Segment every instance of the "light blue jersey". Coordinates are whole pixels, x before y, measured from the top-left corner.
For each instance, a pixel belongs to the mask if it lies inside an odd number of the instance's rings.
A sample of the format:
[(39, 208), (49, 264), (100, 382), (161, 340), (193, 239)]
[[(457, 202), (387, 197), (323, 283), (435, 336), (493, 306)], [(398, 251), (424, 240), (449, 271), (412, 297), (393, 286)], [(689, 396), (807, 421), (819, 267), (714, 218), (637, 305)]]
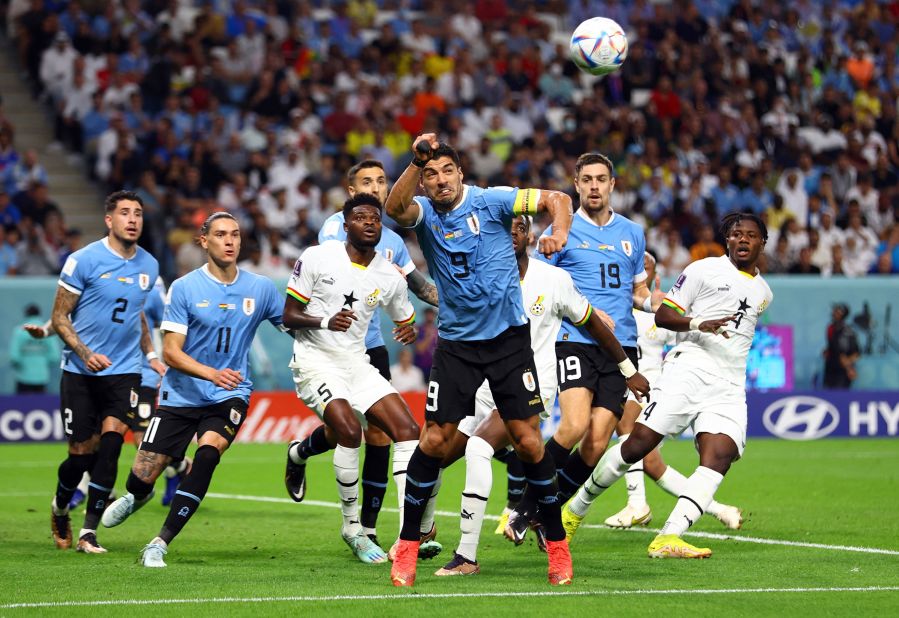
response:
[(448, 213), (437, 212), (426, 197), (415, 197), (421, 211), (414, 228), (439, 295), (438, 333), (443, 339), (467, 341), (491, 339), (513, 326), (521, 326), (528, 322), (523, 307), (518, 268), (511, 240), (510, 226), (513, 216), (535, 213), (540, 190), (505, 187), (480, 188), (463, 184), (463, 195), (459, 204)]
[(239, 270), (234, 282), (226, 284), (213, 277), (205, 265), (174, 281), (168, 293), (161, 329), (186, 335), (183, 351), (198, 362), (216, 369), (228, 368), (241, 372), (244, 379), (238, 387), (230, 391), (215, 385), (209, 381), (193, 377), (170, 367), (164, 377), (161, 388), (159, 405), (174, 407), (204, 407), (235, 397), (248, 401), (252, 390), (248, 357), (251, 344), (259, 325), (266, 319), (276, 326), (281, 326), (284, 301), (274, 283), (266, 277)]
[[(637, 327), (633, 312), (633, 285), (646, 280), (646, 273), (644, 267), (645, 237), (642, 227), (619, 214), (613, 213), (606, 226), (597, 226), (581, 209), (574, 216), (567, 243), (564, 249), (547, 260), (540, 254), (534, 255), (562, 268), (570, 274), (576, 286), (595, 308), (605, 311), (615, 322), (615, 335), (622, 346), (637, 347)], [(564, 320), (557, 341), (568, 341), (598, 345), (584, 327), (577, 327)], [(544, 233), (544, 237), (552, 233), (551, 225)]]
[[(389, 262), (399, 267), (405, 275), (409, 275), (415, 268), (403, 239), (395, 232), (383, 225), (381, 238), (375, 248), (378, 253)], [(340, 211), (328, 218), (321, 227), (318, 237), (319, 245), (329, 240), (345, 241), (347, 236), (343, 226), (345, 221), (344, 214)], [(365, 341), (366, 350), (385, 345), (380, 324), (381, 311), (379, 308), (374, 314), (367, 330)]]
[[(151, 292), (146, 299), (143, 310), (146, 318), (151, 335), (158, 328), (162, 321), (164, 310), (165, 289), (163, 279), (157, 278), (156, 282)], [(142, 362), (141, 375), (142, 375), (141, 386), (157, 389), (161, 382), (161, 377), (151, 366), (144, 355)]]
[(87, 369), (81, 359), (66, 345), (63, 351), (61, 367), (66, 371), (80, 374), (101, 376), (140, 373), (143, 355), (140, 348), (141, 330), (141, 313), (145, 300), (158, 276), (158, 262), (140, 246), (132, 258), (126, 259), (112, 249), (107, 238), (102, 238), (75, 252), (66, 260), (59, 278), (59, 286), (80, 297), (70, 316), (74, 329), (83, 343), (93, 352), (107, 356), (112, 364), (107, 369), (95, 373)]

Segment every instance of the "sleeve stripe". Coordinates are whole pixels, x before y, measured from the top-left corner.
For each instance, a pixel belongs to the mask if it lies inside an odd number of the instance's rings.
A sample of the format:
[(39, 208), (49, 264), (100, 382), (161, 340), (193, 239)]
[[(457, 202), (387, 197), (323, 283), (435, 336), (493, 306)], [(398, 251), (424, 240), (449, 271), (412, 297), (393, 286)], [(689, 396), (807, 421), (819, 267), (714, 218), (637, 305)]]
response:
[(416, 313), (413, 311), (412, 315), (408, 318), (404, 320), (395, 322), (395, 324), (399, 326), (403, 326), (407, 325), (414, 324), (416, 317)]
[(76, 288), (68, 284), (61, 280), (59, 280), (58, 285), (63, 288), (72, 293), (80, 296), (83, 291)]
[(288, 295), (303, 304), (309, 304), (310, 298), (304, 296), (297, 291), (289, 287), (288, 287), (286, 291)]
[(537, 205), (539, 201), (541, 193), (539, 189), (527, 189), (518, 191), (513, 206), (513, 213), (516, 215), (535, 215), (537, 212)]
[(662, 302), (662, 304), (667, 306), (673, 309), (682, 316), (686, 314), (686, 310), (676, 303), (668, 298), (665, 298)]
[(165, 331), (178, 333), (183, 335), (187, 335), (189, 326), (170, 321), (163, 321), (160, 325), (160, 330)]
[(581, 326), (585, 324), (593, 313), (593, 309), (592, 305), (588, 304), (587, 310), (585, 314), (582, 319), (574, 323), (575, 326)]

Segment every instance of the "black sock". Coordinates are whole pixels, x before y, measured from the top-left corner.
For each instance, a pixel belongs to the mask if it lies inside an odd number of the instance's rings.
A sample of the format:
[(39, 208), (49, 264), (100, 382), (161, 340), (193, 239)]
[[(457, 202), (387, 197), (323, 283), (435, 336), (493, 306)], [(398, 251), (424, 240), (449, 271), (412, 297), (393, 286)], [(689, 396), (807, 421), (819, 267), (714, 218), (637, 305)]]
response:
[(167, 543), (171, 542), (197, 510), (208, 489), (214, 471), (220, 460), (220, 452), (214, 447), (207, 444), (197, 449), (191, 471), (181, 482), (171, 504), (169, 513), (159, 534), (160, 538)]
[(523, 462), (518, 457), (513, 450), (506, 460), (507, 470), (507, 507), (511, 509), (516, 507), (522, 499), (527, 485), (525, 475)]
[(79, 455), (69, 454), (67, 459), (62, 462), (58, 469), (58, 481), (56, 491), (55, 503), (58, 508), (65, 509), (68, 505), (78, 486), (84, 473), (90, 471), (93, 467), (96, 460), (96, 453), (85, 455)]
[(544, 452), (543, 458), (537, 463), (523, 463), (529, 487), (536, 496), (538, 506), (538, 518), (545, 528), (547, 541), (561, 541), (566, 537), (561, 521), (561, 512), (560, 503), (557, 495), (558, 489), (555, 478), (555, 469), (550, 456)]
[(594, 468), (587, 465), (580, 455), (579, 450), (575, 450), (569, 458), (565, 468), (558, 472), (559, 498), (562, 504), (568, 501), (587, 480), (592, 472)]
[(506, 448), (502, 448), (494, 452), (493, 458), (503, 463), (507, 463), (509, 459), (510, 455), (514, 453), (513, 449)]
[(85, 518), (83, 528), (95, 531), (99, 522), (100, 518), (108, 503), (109, 496), (116, 481), (118, 461), (123, 442), (123, 436), (115, 432), (109, 431), (101, 435), (96, 461), (91, 472), (91, 480), (89, 484)]
[(326, 438), (326, 430), (325, 425), (320, 425), (305, 439), (301, 443), (298, 450), (300, 455), (303, 459), (307, 459), (316, 455), (326, 452), (332, 448)]
[(421, 534), (420, 529), (423, 513), (439, 474), (442, 459), (427, 455), (417, 446), (411, 457), (407, 468), (406, 487), (406, 494), (404, 498), (404, 520), (400, 536), (401, 540), (416, 541), (420, 540)]
[(129, 474), (126, 484), (127, 491), (134, 495), (135, 499), (139, 501), (147, 497), (153, 490), (153, 485), (145, 482), (137, 477), (132, 470)]
[(564, 469), (570, 455), (572, 449), (561, 446), (553, 437), (548, 440), (545, 445), (545, 449), (551, 457), (557, 471)]
[(366, 528), (375, 528), (388, 483), (388, 473), (390, 449), (390, 445), (380, 446), (366, 444), (361, 480), (362, 490), (362, 503), (360, 513), (361, 525)]

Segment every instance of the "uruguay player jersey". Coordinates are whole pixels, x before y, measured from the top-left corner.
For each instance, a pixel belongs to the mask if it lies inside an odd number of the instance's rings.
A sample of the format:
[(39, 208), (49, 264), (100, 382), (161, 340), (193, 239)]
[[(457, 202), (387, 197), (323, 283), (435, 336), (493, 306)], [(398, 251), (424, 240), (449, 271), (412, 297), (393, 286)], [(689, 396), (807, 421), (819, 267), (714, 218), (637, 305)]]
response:
[(491, 339), (514, 326), (521, 326), (527, 323), (510, 232), (511, 221), (514, 216), (535, 213), (540, 190), (508, 187), (481, 188), (464, 184), (462, 198), (456, 207), (445, 213), (436, 210), (427, 197), (414, 197), (419, 206), (419, 216), (414, 226), (420, 245), (439, 294), (438, 334), (444, 339), (466, 341)]
[[(143, 310), (146, 317), (151, 336), (159, 326), (163, 318), (165, 291), (164, 283), (161, 277), (158, 277), (154, 286), (151, 292), (147, 297)], [(158, 388), (161, 382), (161, 377), (150, 365), (144, 356), (142, 362), (141, 373), (142, 377), (141, 382), (141, 386), (153, 388)]]
[[(642, 227), (615, 212), (605, 226), (598, 226), (584, 213), (583, 209), (579, 209), (574, 217), (566, 246), (562, 251), (550, 257), (549, 262), (566, 270), (572, 277), (575, 284), (595, 308), (605, 311), (615, 322), (615, 334), (622, 346), (637, 347), (637, 328), (633, 313), (633, 286), (647, 279), (644, 265), (645, 239)], [(567, 341), (597, 345), (587, 331), (564, 321), (559, 332), (558, 341)], [(544, 237), (550, 235), (552, 230), (550, 225), (544, 233)], [(535, 257), (546, 260), (538, 252)]]
[(218, 369), (230, 368), (241, 373), (244, 379), (238, 387), (230, 391), (217, 386), (209, 381), (193, 377), (171, 368), (166, 372), (161, 386), (160, 405), (175, 407), (203, 407), (237, 397), (248, 402), (252, 389), (248, 357), (251, 344), (259, 325), (266, 320), (279, 327), (282, 322), (283, 300), (273, 282), (266, 277), (240, 270), (232, 283), (224, 283), (215, 278), (205, 265), (174, 281), (168, 293), (161, 329), (186, 335), (183, 351), (200, 363)]
[(126, 259), (112, 249), (106, 236), (73, 253), (66, 261), (60, 274), (59, 286), (80, 297), (70, 317), (75, 330), (83, 343), (93, 352), (107, 356), (112, 364), (107, 369), (95, 373), (87, 369), (81, 359), (67, 345), (63, 350), (61, 368), (68, 372), (98, 376), (140, 373), (143, 354), (140, 347), (141, 327), (140, 315), (146, 298), (158, 276), (158, 262), (140, 246), (132, 258)]
[[(383, 225), (381, 238), (375, 248), (381, 256), (389, 262), (399, 267), (406, 276), (416, 269), (403, 239), (395, 232)], [(339, 211), (327, 219), (321, 227), (318, 237), (319, 245), (328, 240), (346, 241), (346, 233), (343, 227), (345, 220), (343, 212)], [(381, 329), (380, 316), (380, 311), (376, 311), (371, 320), (365, 339), (365, 348), (369, 349), (385, 345)]]

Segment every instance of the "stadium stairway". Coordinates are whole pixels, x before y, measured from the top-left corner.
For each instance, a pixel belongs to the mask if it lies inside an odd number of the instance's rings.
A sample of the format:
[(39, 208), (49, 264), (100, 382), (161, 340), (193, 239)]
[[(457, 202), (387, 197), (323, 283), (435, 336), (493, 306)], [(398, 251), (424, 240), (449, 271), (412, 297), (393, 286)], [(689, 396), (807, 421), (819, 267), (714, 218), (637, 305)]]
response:
[(38, 159), (48, 173), (50, 198), (63, 210), (67, 227), (80, 229), (85, 243), (100, 237), (106, 231), (103, 222), (103, 191), (87, 177), (83, 162), (65, 151), (53, 152), (47, 148), (54, 138), (53, 131), (54, 119), (48, 108), (31, 97), (29, 86), (18, 64), (14, 45), (3, 35), (0, 39), (0, 91), (2, 95), (4, 112), (15, 128), (15, 148), (20, 153), (33, 148), (38, 154)]

